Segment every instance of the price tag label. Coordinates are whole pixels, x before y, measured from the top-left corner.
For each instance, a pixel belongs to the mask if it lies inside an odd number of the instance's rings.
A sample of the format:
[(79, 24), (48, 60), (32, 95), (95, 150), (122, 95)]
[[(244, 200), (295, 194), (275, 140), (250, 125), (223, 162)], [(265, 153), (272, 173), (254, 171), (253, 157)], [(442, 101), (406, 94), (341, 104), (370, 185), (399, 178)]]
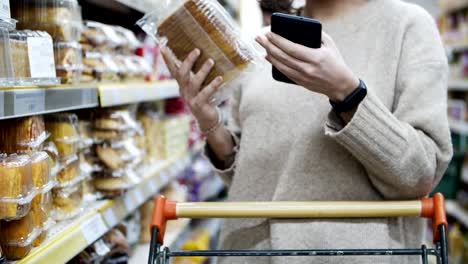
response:
[(10, 8), (9, 0), (0, 0), (0, 16), (4, 17), (9, 18), (11, 17)]
[(93, 89), (83, 89), (82, 92), (82, 105), (87, 105), (95, 103), (94, 98), (94, 93)]
[(89, 244), (91, 244), (103, 235), (104, 235), (107, 230), (107, 228), (100, 214), (97, 214), (92, 217), (81, 224), (80, 228), (83, 235), (88, 243)]
[(102, 239), (100, 239), (94, 243), (94, 247), (96, 251), (96, 253), (100, 256), (104, 256), (108, 253), (110, 252), (110, 248), (106, 245)]
[(22, 91), (18, 90), (19, 91), (14, 91), (13, 100), (13, 114), (18, 115), (31, 113), (35, 113), (45, 111), (45, 90), (26, 90)]
[(28, 50), (30, 69), (32, 78), (55, 78), (56, 76), (55, 66), (53, 45), (52, 38), (48, 37), (28, 37), (27, 41), (28, 43)]
[(108, 225), (108, 226), (112, 227), (118, 224), (118, 220), (112, 208), (108, 208), (104, 211), (103, 212), (103, 216)]

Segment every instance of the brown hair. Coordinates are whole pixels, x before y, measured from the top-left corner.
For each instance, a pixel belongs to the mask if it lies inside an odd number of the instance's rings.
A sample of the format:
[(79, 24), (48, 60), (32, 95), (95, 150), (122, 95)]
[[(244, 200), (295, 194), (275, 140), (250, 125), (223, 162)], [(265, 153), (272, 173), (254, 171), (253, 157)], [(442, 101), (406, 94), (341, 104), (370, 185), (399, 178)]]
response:
[(293, 1), (294, 0), (259, 0), (260, 6), (262, 10), (262, 11), (270, 13), (278, 12), (283, 13), (293, 13), (294, 11), (292, 7)]

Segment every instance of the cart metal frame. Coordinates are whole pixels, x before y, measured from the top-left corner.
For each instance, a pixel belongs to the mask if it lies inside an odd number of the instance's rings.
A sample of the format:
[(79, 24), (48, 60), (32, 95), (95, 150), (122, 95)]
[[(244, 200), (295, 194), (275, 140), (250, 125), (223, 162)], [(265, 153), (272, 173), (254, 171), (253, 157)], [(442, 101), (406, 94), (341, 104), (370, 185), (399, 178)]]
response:
[[(351, 202), (242, 202), (238, 203), (222, 202), (178, 203), (167, 201), (165, 197), (161, 196), (156, 197), (151, 226), (151, 240), (148, 264), (169, 264), (171, 257), (252, 257), (266, 256), (289, 257), (308, 256), (312, 257), (323, 256), (420, 256), (423, 264), (428, 264), (428, 256), (435, 256), (438, 264), (448, 264), (447, 237), (448, 224), (445, 209), (445, 203), (443, 195), (439, 193), (430, 198), (424, 198), (418, 201)], [(195, 251), (172, 251), (167, 247), (163, 246), (165, 230), (167, 221), (182, 218), (291, 218), (296, 219), (303, 218), (371, 218), (400, 217), (404, 216), (418, 216), (432, 219), (434, 248), (429, 248), (425, 245), (412, 249), (331, 249), (289, 250), (217, 250)]]

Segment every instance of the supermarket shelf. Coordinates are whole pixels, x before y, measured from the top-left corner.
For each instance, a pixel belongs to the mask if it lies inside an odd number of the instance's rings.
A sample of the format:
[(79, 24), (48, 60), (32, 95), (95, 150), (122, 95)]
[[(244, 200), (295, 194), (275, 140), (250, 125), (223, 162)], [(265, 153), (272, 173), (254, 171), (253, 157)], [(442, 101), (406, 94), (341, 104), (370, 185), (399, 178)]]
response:
[(148, 3), (148, 1), (138, 0), (113, 0), (127, 6), (142, 13), (144, 13), (152, 11), (156, 6), (155, 4)]
[(4, 90), (0, 90), (0, 120), (3, 119), (13, 118), (38, 114), (42, 114), (88, 108), (94, 107), (98, 106), (98, 98), (97, 91), (95, 88), (88, 86), (78, 86), (74, 87), (62, 86), (64, 87), (44, 88), (8, 89)]
[(468, 80), (452, 80), (454, 81), (449, 81), (448, 88), (449, 91), (468, 91)]
[(44, 114), (88, 108), (113, 106), (148, 101), (153, 101), (177, 97), (179, 93), (178, 87), (176, 81), (161, 81), (163, 82), (143, 83), (109, 84), (64, 86), (43, 88), (34, 87), (30, 88), (0, 89), (0, 120), (40, 114)]
[(121, 221), (129, 214), (135, 210), (148, 199), (159, 192), (166, 185), (191, 162), (191, 153), (180, 156), (144, 169), (143, 179), (139, 184), (129, 191), (121, 198), (113, 200), (100, 201), (92, 205), (88, 206), (86, 212), (78, 218), (70, 222), (60, 223), (52, 229), (45, 243), (31, 252), (27, 257), (16, 263), (65, 263), (95, 241)]
[(447, 202), (446, 200), (446, 210), (447, 214), (452, 216), (462, 223), (465, 227), (468, 227), (468, 210), (467, 210), (460, 206), (457, 202), (452, 200), (448, 200)]
[(449, 120), (449, 123), (451, 131), (460, 135), (468, 135), (468, 123), (466, 122), (461, 121)]
[(102, 84), (98, 86), (100, 102), (100, 107), (106, 107), (127, 104), (138, 102), (151, 101), (171, 98), (179, 96), (178, 84), (174, 81), (160, 81), (162, 82), (150, 83), (120, 84)]

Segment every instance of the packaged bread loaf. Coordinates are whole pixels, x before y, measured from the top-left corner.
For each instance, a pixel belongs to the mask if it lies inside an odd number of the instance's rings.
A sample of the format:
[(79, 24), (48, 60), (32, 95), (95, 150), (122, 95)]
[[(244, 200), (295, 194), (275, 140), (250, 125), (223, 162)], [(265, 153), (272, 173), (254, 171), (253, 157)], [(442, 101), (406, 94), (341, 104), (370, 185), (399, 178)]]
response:
[(53, 189), (53, 208), (54, 212), (53, 215), (56, 220), (63, 220), (73, 218), (81, 212), (82, 208), (82, 185), (80, 181), (76, 184), (65, 188), (61, 188)]
[(48, 231), (50, 227), (53, 223), (51, 216), (52, 208), (52, 195), (51, 190), (49, 190), (38, 194), (33, 200), (30, 213), (32, 217), (35, 228), (39, 230), (38, 232), (40, 233), (37, 238), (33, 242), (33, 246), (39, 246), (45, 239), (47, 235)]
[(39, 151), (32, 154), (31, 157), (32, 177), (34, 186), (38, 192), (46, 191), (46, 190), (51, 188), (56, 183), (52, 176), (51, 169), (50, 158), (46, 151)]
[(61, 161), (62, 162), (61, 167), (59, 171), (56, 176), (56, 179), (58, 183), (58, 185), (63, 187), (65, 186), (64, 184), (68, 185), (72, 185), (75, 182), (80, 180), (80, 174), (79, 159), (77, 155), (73, 155), (75, 156), (71, 156), (66, 159)]
[(10, 119), (2, 121), (2, 126), (0, 126), (0, 152), (9, 153), (14, 153), (34, 150), (39, 148), (49, 135), (45, 130), (44, 120), (42, 116), (32, 116), (24, 118)]
[(168, 47), (172, 53), (173, 59), (178, 65), (196, 48), (201, 49), (201, 54), (193, 69), (198, 72), (207, 59), (211, 59), (215, 61), (214, 67), (203, 84), (206, 85), (213, 81), (217, 76), (222, 76), (225, 84), (215, 98), (219, 104), (226, 97), (228, 90), (225, 89), (231, 86), (234, 80), (239, 80), (244, 74), (249, 65), (256, 59), (257, 55), (252, 45), (242, 40), (232, 20), (222, 6), (216, 0), (170, 0), (158, 5), (158, 9), (148, 14), (138, 22), (144, 31), (155, 38), (159, 43)]
[(54, 45), (55, 62), (56, 68), (57, 77), (61, 78), (62, 83), (76, 83), (80, 80), (83, 67), (82, 60), (82, 48), (80, 44), (76, 42), (56, 42)]
[(14, 154), (10, 155), (2, 155), (0, 157), (0, 219), (16, 219), (25, 216), (28, 212), (30, 208), (30, 204), (35, 192), (33, 184), (31, 164), (31, 160), (29, 156), (25, 155), (18, 155)]
[(29, 29), (46, 31), (57, 41), (78, 41), (82, 30), (82, 26), (81, 9), (77, 1), (71, 0), (17, 0), (11, 2), (11, 8), (12, 14), (19, 22), (16, 28), (23, 29)]
[(29, 253), (32, 248), (32, 244), (39, 234), (39, 230), (34, 228), (34, 222), (31, 214), (27, 214), (26, 216), (17, 220), (8, 221), (0, 220), (0, 246), (1, 246), (6, 258), (9, 260), (17, 260), (25, 257)]
[(78, 150), (78, 146), (80, 138), (78, 131), (78, 118), (75, 114), (67, 113), (59, 113), (57, 114), (47, 115), (45, 119), (46, 128), (49, 133), (50, 131), (50, 138), (55, 144), (57, 148), (60, 158), (62, 159), (76, 154)]

